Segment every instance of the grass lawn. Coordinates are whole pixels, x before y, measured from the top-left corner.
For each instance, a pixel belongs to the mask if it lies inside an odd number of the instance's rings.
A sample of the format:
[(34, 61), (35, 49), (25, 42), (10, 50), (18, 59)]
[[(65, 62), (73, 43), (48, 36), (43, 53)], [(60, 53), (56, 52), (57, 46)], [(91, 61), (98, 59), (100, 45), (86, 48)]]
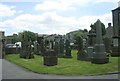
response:
[(88, 75), (103, 74), (115, 72), (118, 72), (118, 57), (110, 57), (110, 63), (106, 64), (91, 64), (91, 62), (83, 61), (81, 61), (77, 60), (77, 56), (76, 55), (77, 51), (73, 50), (72, 53), (73, 58), (59, 58), (58, 65), (54, 66), (44, 66), (43, 63), (43, 57), (35, 55), (35, 59), (23, 59), (19, 58), (19, 55), (17, 54), (11, 54), (6, 56), (6, 59), (18, 65), (28, 69), (29, 70), (37, 73), (50, 74), (68, 75)]

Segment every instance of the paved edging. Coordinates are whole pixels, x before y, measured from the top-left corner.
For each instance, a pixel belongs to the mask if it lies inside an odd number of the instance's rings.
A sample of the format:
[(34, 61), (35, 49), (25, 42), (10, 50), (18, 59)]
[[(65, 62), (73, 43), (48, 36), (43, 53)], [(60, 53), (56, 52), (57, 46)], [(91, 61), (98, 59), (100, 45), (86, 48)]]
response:
[(25, 70), (22, 68), (6, 60), (3, 60), (3, 68), (4, 66), (3, 71), (3, 79), (118, 79), (118, 74), (110, 74), (104, 75), (90, 76), (82, 76), (84, 75), (78, 76), (70, 76), (56, 75), (41, 74), (34, 73), (26, 70)]

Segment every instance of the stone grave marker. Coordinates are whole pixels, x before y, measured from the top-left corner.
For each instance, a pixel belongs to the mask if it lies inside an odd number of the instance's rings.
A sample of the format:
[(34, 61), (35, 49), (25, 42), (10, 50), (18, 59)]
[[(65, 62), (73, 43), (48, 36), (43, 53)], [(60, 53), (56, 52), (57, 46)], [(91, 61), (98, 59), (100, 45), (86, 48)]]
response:
[(58, 57), (64, 57), (64, 40), (61, 36), (61, 38), (59, 42), (59, 52)]
[(22, 58), (29, 59), (34, 58), (33, 51), (32, 53), (33, 49), (32, 51), (31, 37), (26, 35), (27, 34), (23, 34), (22, 37), (21, 45), (22, 43), (21, 48), (20, 58)]
[(93, 55), (94, 50), (95, 38), (96, 36), (94, 28), (93, 30), (92, 28), (89, 32), (88, 36), (87, 47), (88, 45), (87, 50), (88, 57), (91, 61), (91, 59)]
[(4, 31), (0, 31), (0, 59), (3, 59), (5, 55), (5, 40)]
[(42, 55), (45, 53), (46, 50), (45, 48), (44, 37), (42, 36), (38, 36), (37, 39), (37, 41), (39, 45), (39, 51), (40, 49), (39, 54)]
[(78, 37), (77, 39), (78, 51), (77, 56), (77, 60), (81, 60), (86, 61), (88, 60), (88, 56), (86, 50), (84, 50), (84, 46), (82, 37)]
[(43, 61), (44, 63), (43, 64), (47, 66), (53, 66), (58, 64), (58, 58), (56, 52), (53, 50), (46, 50), (45, 55), (44, 53)]
[(94, 51), (93, 55), (92, 60), (91, 62), (97, 64), (104, 64), (109, 62), (109, 57), (107, 57), (107, 54), (105, 50), (105, 44), (104, 46), (102, 36), (101, 25), (101, 21), (98, 19), (96, 23), (95, 22), (96, 28), (96, 43), (94, 47)]
[(65, 52), (66, 50), (65, 55), (64, 57), (67, 58), (72, 58), (71, 51), (70, 43), (69, 39), (66, 39), (65, 46)]

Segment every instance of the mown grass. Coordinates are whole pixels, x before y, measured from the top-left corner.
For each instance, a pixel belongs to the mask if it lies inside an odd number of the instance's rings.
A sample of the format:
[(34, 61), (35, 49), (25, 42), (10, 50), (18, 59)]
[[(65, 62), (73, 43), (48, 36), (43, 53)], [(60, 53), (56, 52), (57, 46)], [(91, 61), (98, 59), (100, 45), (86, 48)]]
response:
[(73, 50), (72, 53), (73, 58), (59, 58), (58, 61), (58, 65), (54, 66), (44, 66), (43, 63), (43, 58), (44, 57), (35, 55), (35, 59), (23, 59), (19, 58), (19, 55), (17, 54), (11, 54), (6, 56), (6, 59), (18, 65), (28, 69), (29, 70), (37, 73), (50, 74), (68, 75), (89, 75), (104, 74), (109, 73), (118, 72), (118, 57), (110, 57), (110, 62), (107, 64), (92, 64), (91, 62), (85, 61), (80, 61), (76, 59), (77, 57), (76, 55), (77, 51), (75, 50)]

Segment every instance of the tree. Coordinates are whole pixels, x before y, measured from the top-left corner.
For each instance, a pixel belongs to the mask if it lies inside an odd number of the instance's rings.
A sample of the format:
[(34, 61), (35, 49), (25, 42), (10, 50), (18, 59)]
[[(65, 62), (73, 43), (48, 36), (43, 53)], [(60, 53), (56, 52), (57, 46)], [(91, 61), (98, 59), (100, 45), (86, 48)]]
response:
[(19, 35), (15, 34), (13, 34), (13, 43), (19, 42), (20, 40)]
[(32, 42), (36, 40), (37, 38), (35, 33), (30, 31), (24, 31), (19, 33), (19, 37), (22, 42), (23, 38), (22, 36), (26, 36), (25, 37), (27, 40)]
[(86, 29), (82, 30), (85, 32), (88, 32), (88, 30)]
[[(102, 27), (102, 35), (104, 36), (106, 33), (105, 25), (101, 22), (101, 27), (102, 25), (101, 29)], [(91, 29), (94, 29), (96, 32), (96, 23), (90, 25)]]

